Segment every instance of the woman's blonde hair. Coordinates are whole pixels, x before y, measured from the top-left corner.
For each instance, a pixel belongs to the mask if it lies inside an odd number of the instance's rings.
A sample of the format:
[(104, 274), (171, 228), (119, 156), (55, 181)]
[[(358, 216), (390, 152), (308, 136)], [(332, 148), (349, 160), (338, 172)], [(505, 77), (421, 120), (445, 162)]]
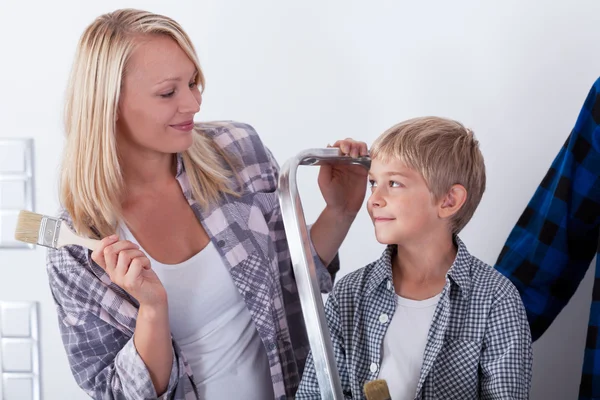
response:
[(451, 229), (453, 234), (458, 234), (471, 219), (481, 200), (486, 187), (486, 177), (484, 160), (477, 140), (472, 132), (457, 121), (438, 117), (421, 117), (402, 122), (390, 128), (377, 139), (370, 150), (371, 157), (386, 162), (395, 159), (399, 160), (422, 175), (435, 201), (438, 201), (446, 195), (454, 184), (461, 184), (467, 190), (467, 199), (461, 208), (451, 219)]
[[(203, 91), (205, 83), (196, 52), (190, 39), (178, 23), (168, 17), (134, 9), (122, 9), (98, 17), (84, 32), (79, 42), (66, 94), (65, 115), (66, 143), (61, 173), (60, 195), (62, 204), (73, 220), (74, 228), (78, 233), (102, 238), (115, 232), (117, 223), (121, 218), (124, 183), (117, 150), (116, 137), (116, 121), (124, 71), (140, 35), (165, 35), (173, 39), (194, 63), (197, 70), (196, 83)], [(223, 193), (233, 193), (229, 186), (232, 171), (225, 155), (212, 140), (201, 132), (196, 132), (192, 146), (181, 154), (194, 197), (202, 207), (206, 207)]]

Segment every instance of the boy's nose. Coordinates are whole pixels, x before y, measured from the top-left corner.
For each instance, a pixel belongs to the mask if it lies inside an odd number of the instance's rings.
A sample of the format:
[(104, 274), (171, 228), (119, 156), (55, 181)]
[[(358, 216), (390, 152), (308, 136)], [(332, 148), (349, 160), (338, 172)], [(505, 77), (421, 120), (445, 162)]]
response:
[(372, 207), (381, 207), (385, 206), (385, 202), (383, 198), (382, 197), (378, 195), (377, 191), (376, 191), (369, 197), (368, 202), (368, 204)]

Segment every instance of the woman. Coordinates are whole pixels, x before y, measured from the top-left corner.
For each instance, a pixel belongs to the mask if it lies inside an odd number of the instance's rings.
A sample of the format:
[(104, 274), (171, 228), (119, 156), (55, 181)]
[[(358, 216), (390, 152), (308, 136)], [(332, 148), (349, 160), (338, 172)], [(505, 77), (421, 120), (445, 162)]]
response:
[[(120, 10), (99, 17), (87, 28), (80, 41), (67, 94), (66, 115), (67, 139), (61, 179), (62, 218), (81, 234), (102, 239), (100, 248), (91, 253), (76, 245), (48, 252), (48, 274), (58, 311), (63, 340), (76, 381), (91, 397), (141, 399), (161, 397), (179, 399), (204, 398), (286, 399), (294, 396), (309, 349), (277, 198), (278, 166), (251, 126), (234, 122), (194, 123), (193, 118), (200, 108), (204, 78), (192, 43), (178, 24), (169, 18), (137, 10)], [(311, 229), (314, 256), (322, 291), (330, 290), (337, 262), (332, 262), (365, 196), (366, 172), (360, 167), (321, 167), (319, 182), (327, 206)], [(368, 154), (365, 144), (347, 140), (335, 143), (344, 152), (355, 156)]]

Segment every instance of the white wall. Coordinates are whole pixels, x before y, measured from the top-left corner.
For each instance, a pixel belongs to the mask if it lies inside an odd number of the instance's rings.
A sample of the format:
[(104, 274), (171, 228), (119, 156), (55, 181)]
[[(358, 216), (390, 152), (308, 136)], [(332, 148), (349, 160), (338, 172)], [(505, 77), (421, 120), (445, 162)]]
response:
[[(61, 111), (65, 83), (79, 35), (95, 16), (122, 7), (143, 8), (168, 15), (181, 22), (196, 44), (208, 83), (199, 120), (233, 119), (252, 123), (281, 162), (303, 148), (323, 146), (339, 138), (352, 137), (372, 142), (385, 128), (404, 119), (425, 114), (457, 118), (473, 129), (481, 141), (488, 172), (488, 188), (478, 212), (462, 236), (472, 252), (490, 264), (494, 262), (510, 230), (568, 134), (591, 84), (600, 74), (600, 1), (561, 2), (508, 0), (503, 2), (453, 1), (406, 2), (376, 0), (368, 2), (331, 0), (294, 2), (223, 0), (178, 2), (106, 0), (96, 2), (4, 0), (0, 2), (0, 137), (35, 137), (37, 212), (48, 214), (57, 210), (57, 171), (62, 144)], [(0, 250), (0, 300), (36, 300), (41, 302), (43, 394), (45, 399), (85, 399), (71, 376), (59, 336), (55, 312), (44, 269), (44, 249), (32, 251)], [(572, 399), (577, 393), (591, 289), (591, 272), (572, 302), (535, 348), (534, 399)], [(381, 248), (373, 238), (370, 224), (364, 213), (358, 219), (341, 251), (344, 273), (360, 267), (378, 257)], [(312, 219), (323, 204), (315, 184), (316, 170), (302, 171), (301, 187), (307, 216)]]

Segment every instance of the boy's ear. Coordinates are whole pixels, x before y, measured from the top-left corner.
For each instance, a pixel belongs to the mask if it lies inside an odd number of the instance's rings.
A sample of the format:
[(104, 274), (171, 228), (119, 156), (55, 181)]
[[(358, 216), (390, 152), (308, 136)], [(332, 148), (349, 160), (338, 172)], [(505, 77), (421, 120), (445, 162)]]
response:
[(454, 184), (450, 189), (446, 195), (441, 199), (440, 204), (438, 210), (438, 214), (440, 218), (444, 219), (449, 218), (456, 214), (462, 207), (466, 201), (467, 197), (467, 192), (463, 185), (458, 184)]

